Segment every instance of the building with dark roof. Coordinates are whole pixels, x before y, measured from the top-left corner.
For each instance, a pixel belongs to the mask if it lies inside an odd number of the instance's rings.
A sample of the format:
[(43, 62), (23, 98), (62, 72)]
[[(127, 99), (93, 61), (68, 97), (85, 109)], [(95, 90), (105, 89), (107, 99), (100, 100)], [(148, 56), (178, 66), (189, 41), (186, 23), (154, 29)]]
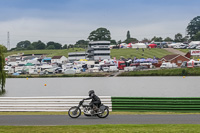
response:
[(179, 66), (181, 66), (182, 62), (187, 61), (189, 61), (191, 59), (187, 57), (182, 55), (176, 54), (173, 55), (167, 55), (161, 58), (160, 61), (164, 62), (168, 62), (175, 63)]
[(61, 64), (68, 61), (68, 59), (64, 56), (53, 56), (51, 59), (51, 63), (60, 63)]

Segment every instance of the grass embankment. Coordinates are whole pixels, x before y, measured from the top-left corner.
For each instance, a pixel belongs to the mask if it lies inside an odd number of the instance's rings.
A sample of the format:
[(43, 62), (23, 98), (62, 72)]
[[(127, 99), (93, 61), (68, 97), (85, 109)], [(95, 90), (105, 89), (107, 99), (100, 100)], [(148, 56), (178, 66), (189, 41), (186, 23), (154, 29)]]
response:
[(191, 52), (189, 51), (193, 50), (197, 50), (195, 49), (176, 49), (185, 53)]
[(62, 74), (48, 75), (18, 75), (20, 76), (7, 75), (7, 78), (46, 78), (61, 77), (106, 77), (110, 75), (110, 73), (82, 73), (78, 74)]
[(120, 57), (127, 58), (135, 58), (133, 57), (142, 58), (153, 58), (155, 56), (156, 58), (160, 58), (167, 55), (171, 54), (173, 54), (164, 49), (154, 48), (150, 49), (151, 50), (147, 49), (144, 49), (144, 53), (142, 49), (136, 50), (138, 49), (112, 49), (111, 52), (111, 58), (116, 57), (118, 59), (122, 58)]
[(36, 133), (34, 132), (41, 133), (66, 133), (64, 132), (71, 133), (117, 133), (125, 133), (129, 132), (134, 133), (167, 133), (171, 132), (176, 133), (200, 133), (200, 127), (199, 125), (189, 124), (191, 125), (181, 124), (136, 124), (138, 125), (134, 124), (122, 124), (120, 125), (83, 125), (63, 126), (0, 126), (0, 132), (3, 132), (8, 133), (6, 132), (13, 133)]
[(124, 72), (117, 76), (200, 76), (200, 68), (175, 68), (177, 69), (173, 68), (175, 69), (164, 69), (156, 70), (142, 71), (138, 71)]
[[(150, 50), (146, 49), (145, 49), (143, 53), (142, 49), (137, 50), (135, 49), (111, 49), (111, 58), (116, 57), (118, 59), (122, 58), (120, 57), (127, 58), (135, 58), (133, 57), (142, 58), (153, 58), (154, 56), (158, 58), (160, 58), (164, 56), (172, 53), (169, 52), (164, 49), (159, 49), (155, 48)], [(68, 57), (68, 53), (71, 52), (85, 51), (84, 49), (80, 48), (75, 48), (73, 49), (52, 50), (34, 50), (18, 51), (14, 51), (5, 53), (5, 56), (11, 55), (19, 53), (30, 54), (46, 54), (48, 58), (49, 57), (64, 55), (64, 56)], [(141, 55), (144, 54), (143, 56)]]
[[(182, 112), (178, 111), (174, 112), (166, 111), (158, 112), (160, 111), (142, 111), (144, 112), (140, 111), (142, 112), (134, 111), (127, 112), (121, 111), (114, 111), (110, 112), (110, 115), (169, 115), (178, 114), (182, 115), (189, 114), (200, 114), (200, 112)], [(0, 115), (68, 115), (67, 112), (67, 111), (65, 112), (0, 112)]]
[(73, 48), (75, 49), (70, 48), (70, 49), (53, 50), (31, 50), (17, 51), (13, 51), (5, 53), (5, 57), (9, 56), (10, 55), (21, 53), (28, 54), (46, 54), (48, 58), (49, 57), (58, 56), (64, 55), (62, 56), (68, 57), (68, 53), (71, 52), (76, 52), (85, 51), (84, 49), (80, 48)]

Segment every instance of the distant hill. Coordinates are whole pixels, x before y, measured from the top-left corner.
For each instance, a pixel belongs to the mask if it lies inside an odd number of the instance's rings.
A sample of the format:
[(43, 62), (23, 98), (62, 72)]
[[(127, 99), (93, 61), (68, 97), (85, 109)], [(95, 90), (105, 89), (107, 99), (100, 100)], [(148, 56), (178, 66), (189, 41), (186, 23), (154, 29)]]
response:
[[(144, 53), (142, 49), (136, 50), (138, 49), (111, 49), (111, 58), (117, 57), (115, 58), (120, 59), (121, 57), (126, 58), (135, 58), (133, 57), (142, 58), (153, 58), (155, 56), (156, 58), (160, 58), (166, 55), (173, 54), (163, 49), (151, 48), (153, 49), (144, 49)], [(7, 56), (19, 53), (30, 54), (45, 54), (49, 57), (57, 56), (62, 55), (68, 57), (68, 53), (71, 52), (76, 52), (85, 51), (84, 49), (80, 48), (75, 48), (73, 49), (52, 50), (35, 50), (17, 51), (8, 52), (4, 55)]]

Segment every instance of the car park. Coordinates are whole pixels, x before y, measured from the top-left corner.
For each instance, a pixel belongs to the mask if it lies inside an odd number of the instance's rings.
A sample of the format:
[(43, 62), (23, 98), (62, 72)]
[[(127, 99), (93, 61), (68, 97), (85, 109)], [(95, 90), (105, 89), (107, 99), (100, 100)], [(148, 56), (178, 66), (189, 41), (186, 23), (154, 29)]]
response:
[(138, 70), (148, 69), (148, 66), (139, 66), (134, 69), (135, 70), (137, 71)]

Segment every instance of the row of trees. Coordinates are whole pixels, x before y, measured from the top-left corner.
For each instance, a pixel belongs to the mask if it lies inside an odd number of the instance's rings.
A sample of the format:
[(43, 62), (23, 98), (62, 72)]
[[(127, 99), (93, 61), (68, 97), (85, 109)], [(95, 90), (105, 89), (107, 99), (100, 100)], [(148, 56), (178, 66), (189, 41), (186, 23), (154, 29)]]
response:
[[(200, 41), (200, 16), (198, 16), (191, 20), (187, 27), (188, 36), (182, 37), (184, 36), (180, 33), (177, 33), (174, 37), (174, 39), (167, 37), (164, 39), (161, 37), (157, 37), (155, 36), (150, 40), (146, 38), (143, 39), (142, 42), (152, 42), (150, 41), (161, 42), (163, 41), (168, 42), (181, 42), (196, 41)], [(96, 30), (91, 32), (89, 37), (87, 38), (90, 40), (94, 41), (103, 40), (107, 40), (111, 41), (110, 31), (105, 28), (99, 28)], [(128, 31), (126, 37), (127, 38), (123, 41), (118, 41), (118, 44), (123, 43), (121, 42), (127, 43), (131, 43), (138, 42), (138, 39), (134, 38), (131, 37), (130, 32), (131, 31)], [(115, 40), (114, 39), (115, 43), (113, 44), (117, 44)]]
[(5, 62), (5, 58), (3, 53), (7, 52), (7, 49), (4, 47), (6, 46), (0, 45), (0, 95), (4, 93), (5, 93), (4, 86), (5, 88), (6, 76), (6, 72), (4, 70)]
[(62, 49), (62, 45), (59, 43), (58, 43), (51, 41), (46, 44), (43, 42), (39, 40), (39, 41), (31, 43), (30, 41), (26, 40), (27, 41), (22, 41), (18, 43), (17, 44), (16, 48), (14, 49), (19, 50), (32, 50), (39, 49), (37, 50), (48, 49)]
[[(26, 40), (27, 41), (22, 41), (18, 43), (15, 49), (18, 50), (22, 50), (47, 49), (64, 49), (77, 47), (82, 48), (87, 48), (89, 41), (97, 41), (104, 40), (111, 41), (111, 45), (116, 45), (122, 43), (122, 42), (127, 43), (133, 43), (138, 42), (138, 39), (131, 37), (130, 32), (130, 31), (127, 32), (126, 39), (123, 41), (119, 40), (117, 43), (116, 40), (111, 40), (111, 34), (109, 30), (105, 28), (98, 28), (90, 33), (88, 40), (80, 40), (76, 42), (76, 44), (65, 45), (63, 46), (59, 43), (58, 43), (51, 41), (46, 44), (41, 41), (31, 43), (30, 41)], [(182, 42), (195, 41), (199, 41), (200, 39), (200, 16), (196, 16), (188, 25), (187, 28), (188, 36), (182, 37), (184, 36), (180, 33), (177, 33), (174, 37), (173, 39), (169, 37), (164, 38), (155, 36), (151, 39), (144, 38), (144, 39), (140, 41), (144, 43), (147, 42), (152, 42), (150, 41), (161, 42), (163, 41), (168, 42)]]

